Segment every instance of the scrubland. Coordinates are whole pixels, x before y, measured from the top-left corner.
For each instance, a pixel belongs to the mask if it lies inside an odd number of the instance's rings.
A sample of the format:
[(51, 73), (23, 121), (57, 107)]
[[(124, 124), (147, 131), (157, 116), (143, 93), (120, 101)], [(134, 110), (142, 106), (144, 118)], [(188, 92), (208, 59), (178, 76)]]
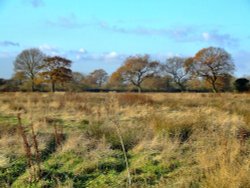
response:
[(226, 93), (219, 94), (199, 93), (183, 93), (175, 94), (163, 93), (145, 94), (117, 93), (0, 93), (0, 187), (102, 187), (134, 187), (184, 187), (245, 188), (250, 186), (250, 95)]

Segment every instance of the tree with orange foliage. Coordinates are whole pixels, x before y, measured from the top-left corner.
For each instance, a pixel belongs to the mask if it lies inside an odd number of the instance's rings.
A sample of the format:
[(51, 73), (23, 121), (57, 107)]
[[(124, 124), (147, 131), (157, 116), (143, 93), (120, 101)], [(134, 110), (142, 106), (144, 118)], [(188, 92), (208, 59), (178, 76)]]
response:
[(155, 61), (151, 61), (149, 56), (147, 55), (143, 55), (145, 56), (132, 56), (127, 58), (122, 66), (115, 72), (111, 75), (111, 80), (115, 81), (119, 81), (119, 83), (131, 84), (135, 86), (137, 89), (140, 93), (142, 89), (141, 85), (144, 80), (155, 75), (157, 72), (159, 67), (159, 63)]
[(55, 84), (59, 82), (60, 83), (64, 83), (70, 81), (72, 78), (72, 72), (70, 68), (72, 62), (69, 60), (65, 58), (57, 56), (53, 56), (55, 57), (49, 57), (44, 59), (45, 64), (41, 67), (43, 71), (43, 72), (40, 73), (41, 77), (46, 81), (50, 82), (51, 84), (51, 91), (54, 92), (55, 92)]
[(211, 85), (213, 92), (217, 92), (218, 90), (216, 83), (220, 77), (222, 77), (225, 75), (230, 75), (234, 70), (234, 64), (232, 60), (231, 55), (223, 49), (222, 48), (208, 47), (210, 48), (205, 48), (199, 51), (193, 58), (189, 58), (186, 62), (186, 68), (192, 72), (194, 76), (195, 75), (203, 78)]

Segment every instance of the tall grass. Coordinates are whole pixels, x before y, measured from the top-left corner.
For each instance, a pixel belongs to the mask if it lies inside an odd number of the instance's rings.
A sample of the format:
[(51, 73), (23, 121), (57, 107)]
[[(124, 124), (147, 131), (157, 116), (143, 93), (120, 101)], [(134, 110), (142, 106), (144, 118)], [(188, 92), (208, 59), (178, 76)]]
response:
[[(7, 186), (18, 187), (116, 187), (124, 187), (128, 185), (135, 187), (250, 187), (250, 110), (250, 94), (193, 94), (189, 93), (175, 94), (156, 93), (152, 94), (114, 93), (107, 94), (103, 93), (42, 93), (8, 93), (10, 94), (0, 94), (0, 183), (1, 187)], [(30, 183), (27, 173), (36, 163), (41, 178)], [(26, 165), (24, 159), (25, 155), (33, 164)], [(21, 114), (22, 122), (18, 124), (17, 114)]]

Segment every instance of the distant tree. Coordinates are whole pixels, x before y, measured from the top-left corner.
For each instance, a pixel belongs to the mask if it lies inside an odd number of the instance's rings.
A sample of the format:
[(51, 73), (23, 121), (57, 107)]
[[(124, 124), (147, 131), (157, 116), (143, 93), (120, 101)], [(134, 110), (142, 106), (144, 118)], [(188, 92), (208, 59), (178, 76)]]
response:
[(187, 82), (190, 78), (189, 69), (186, 69), (185, 66), (186, 58), (176, 57), (170, 57), (172, 58), (168, 58), (166, 62), (163, 66), (163, 69), (167, 74), (168, 75), (172, 77), (172, 79), (177, 86), (183, 91), (186, 90), (186, 84)]
[(236, 79), (234, 83), (234, 85), (237, 91), (242, 92), (248, 91), (250, 88), (249, 83), (250, 81), (248, 79), (244, 78), (238, 78), (240, 79)]
[(125, 83), (120, 74), (118, 71), (118, 70), (114, 72), (113, 72), (109, 78), (108, 80), (108, 84), (107, 84), (109, 88), (118, 89), (123, 89), (127, 87), (128, 86), (128, 82)]
[(96, 87), (96, 86), (100, 88), (107, 82), (108, 78), (108, 74), (105, 70), (101, 69), (97, 69), (90, 73), (90, 75), (88, 75), (86, 79), (87, 79), (88, 83), (93, 86)]
[(26, 81), (28, 79), (25, 73), (26, 72), (18, 71), (20, 72), (16, 72), (12, 77), (13, 80), (17, 82), (18, 85), (22, 85), (24, 81)]
[(142, 83), (142, 87), (150, 91), (157, 91), (159, 90), (164, 91), (171, 90), (172, 88), (171, 81), (172, 83), (172, 78), (169, 76), (168, 75), (164, 76), (156, 75), (157, 76), (153, 76), (147, 79)]
[(54, 92), (55, 92), (55, 87), (56, 83), (60, 83), (62, 84), (71, 80), (72, 78), (72, 72), (70, 68), (72, 62), (69, 60), (65, 58), (59, 56), (55, 56), (53, 57), (49, 57), (44, 59), (45, 64), (41, 67), (43, 71), (40, 74), (42, 78), (46, 81), (51, 83), (51, 91)]
[(127, 84), (131, 84), (137, 88), (138, 92), (141, 92), (141, 85), (144, 80), (155, 75), (159, 67), (159, 63), (155, 61), (151, 61), (148, 55), (143, 55), (145, 56), (134, 56), (127, 58), (122, 66), (115, 72), (111, 75), (111, 80), (117, 80), (120, 82)]
[(84, 81), (85, 77), (86, 76), (79, 72), (72, 72), (72, 81), (74, 81), (74, 82), (79, 84)]
[(0, 78), (0, 86), (6, 84), (6, 80), (2, 78)]
[(67, 85), (67, 89), (68, 91), (72, 91), (77, 92), (82, 91), (87, 88), (86, 83), (85, 85), (85, 80), (86, 76), (79, 72), (72, 72), (72, 78), (70, 82), (65, 85)]
[(12, 79), (2, 79), (1, 77), (0, 82), (0, 91), (12, 91), (14, 92), (19, 90), (18, 86), (17, 85), (16, 81), (15, 81)]
[(32, 49), (28, 49), (21, 52), (16, 58), (14, 62), (14, 68), (17, 75), (20, 72), (26, 76), (31, 82), (31, 90), (34, 91), (35, 89), (35, 80), (44, 62), (45, 54), (42, 53), (39, 49), (33, 48)]
[(210, 48), (205, 48), (201, 50), (196, 54), (194, 58), (189, 58), (186, 62), (186, 66), (187, 70), (191, 71), (194, 75), (201, 77), (202, 77), (211, 84), (212, 88), (213, 91), (217, 93), (218, 89), (216, 86), (216, 82), (219, 77), (224, 75), (233, 73), (234, 69), (234, 64), (232, 60), (231, 55), (223, 49), (221, 48), (208, 47)]
[(5, 88), (5, 86), (7, 82), (8, 81), (2, 78), (0, 78), (0, 91), (3, 91)]

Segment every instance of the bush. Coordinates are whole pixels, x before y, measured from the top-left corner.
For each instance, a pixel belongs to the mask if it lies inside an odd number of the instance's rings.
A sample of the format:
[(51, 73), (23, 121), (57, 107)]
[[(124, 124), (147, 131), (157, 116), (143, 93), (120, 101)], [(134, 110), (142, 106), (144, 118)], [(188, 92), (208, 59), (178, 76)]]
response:
[(237, 91), (240, 92), (244, 92), (249, 90), (249, 80), (245, 78), (240, 78), (236, 80), (235, 80), (234, 84)]

